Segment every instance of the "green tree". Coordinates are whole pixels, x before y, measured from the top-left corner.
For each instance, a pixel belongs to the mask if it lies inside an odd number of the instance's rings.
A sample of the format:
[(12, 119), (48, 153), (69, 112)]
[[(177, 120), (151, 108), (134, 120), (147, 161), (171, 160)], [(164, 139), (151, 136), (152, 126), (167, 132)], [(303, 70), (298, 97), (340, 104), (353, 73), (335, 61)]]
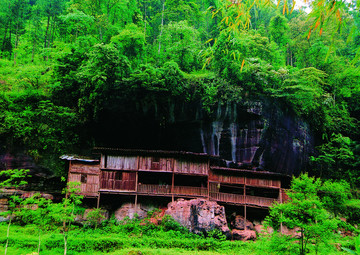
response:
[(67, 184), (67, 187), (62, 191), (65, 196), (61, 203), (53, 203), (49, 205), (49, 209), (50, 215), (52, 222), (59, 226), (63, 235), (64, 241), (64, 255), (67, 255), (67, 250), (68, 238), (71, 227), (74, 222), (80, 206), (82, 202), (83, 196), (79, 195), (80, 189), (80, 183), (75, 182), (71, 182)]
[(337, 181), (333, 181), (327, 180), (323, 182), (321, 187), (319, 191), (319, 195), (324, 206), (327, 210), (333, 213), (336, 218), (339, 214), (344, 215), (346, 214), (346, 205), (352, 196), (351, 191), (350, 184), (343, 180)]
[(282, 53), (284, 57), (288, 46), (289, 40), (289, 29), (288, 20), (282, 15), (279, 14), (271, 18), (269, 28), (270, 39), (276, 43), (279, 47), (279, 48)]
[(43, 198), (40, 193), (35, 193), (35, 194), (21, 202), (21, 209), (19, 212), (18, 217), (21, 218), (21, 221), (27, 224), (33, 224), (37, 226), (38, 234), (38, 247), (37, 254), (40, 254), (41, 246), (41, 237), (44, 231), (50, 228), (52, 224), (52, 220), (50, 216), (51, 212), (50, 210), (52, 202), (50, 199)]
[(300, 231), (299, 254), (304, 255), (307, 251), (307, 245), (311, 239), (317, 245), (321, 242), (326, 242), (331, 235), (333, 230), (337, 228), (338, 221), (335, 219), (330, 217), (329, 213), (325, 210), (324, 205), (318, 195), (321, 185), (320, 179), (316, 179), (313, 177), (309, 177), (307, 173), (301, 175), (297, 178), (293, 178), (291, 185), (291, 189), (287, 192), (289, 199), (284, 203), (278, 203), (271, 207), (267, 221), (270, 225), (277, 229), (278, 229), (281, 223), (290, 228), (298, 227)]
[[(9, 239), (10, 229), (11, 223), (14, 217), (16, 217), (20, 210), (19, 204), (21, 203), (21, 199), (17, 193), (18, 189), (26, 185), (27, 183), (26, 178), (31, 176), (28, 175), (29, 169), (10, 169), (8, 170), (4, 170), (0, 171), (0, 177), (4, 177), (2, 178), (6, 179), (0, 182), (0, 189), (7, 189), (11, 188), (16, 190), (14, 192), (10, 191), (10, 193), (13, 193), (8, 200), (8, 210), (2, 215), (9, 218), (8, 223), (6, 238), (5, 251), (5, 255), (7, 254), (7, 250), (9, 243)], [(0, 190), (1, 192), (4, 190)]]
[(97, 119), (99, 113), (103, 108), (106, 102), (111, 98), (115, 88), (121, 80), (129, 75), (130, 71), (130, 65), (128, 59), (124, 56), (119, 54), (119, 51), (112, 45), (99, 44), (94, 46), (88, 54), (88, 59), (81, 67), (76, 75), (82, 85), (79, 90), (81, 94), (78, 103), (80, 115), (81, 114), (85, 120)]
[(142, 62), (145, 52), (145, 35), (140, 27), (134, 24), (126, 25), (124, 29), (120, 31), (118, 35), (112, 37), (110, 42), (114, 43), (121, 54), (127, 57), (132, 64), (132, 67), (135, 68)]
[(171, 22), (165, 26), (162, 35), (158, 39), (161, 43), (160, 59), (162, 59), (162, 63), (170, 61), (176, 62), (182, 71), (190, 72), (194, 70), (199, 69), (200, 65), (199, 60), (199, 53), (201, 48), (200, 41), (199, 32), (193, 27), (189, 26), (187, 21), (182, 21), (178, 22)]

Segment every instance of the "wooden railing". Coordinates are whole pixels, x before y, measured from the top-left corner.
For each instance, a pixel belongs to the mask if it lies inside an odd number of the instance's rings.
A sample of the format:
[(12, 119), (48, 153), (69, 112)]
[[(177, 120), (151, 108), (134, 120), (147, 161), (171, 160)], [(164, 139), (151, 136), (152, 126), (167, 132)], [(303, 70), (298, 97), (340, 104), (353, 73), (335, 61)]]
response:
[(242, 195), (237, 194), (223, 193), (218, 192), (216, 193), (210, 193), (210, 198), (215, 200), (218, 201), (222, 202), (235, 203), (244, 204), (244, 196)]
[(246, 181), (245, 182), (247, 185), (263, 187), (269, 187), (280, 188), (281, 186), (281, 181), (279, 180), (264, 179), (252, 178), (245, 178)]
[(102, 179), (100, 189), (114, 190), (133, 191), (135, 191), (135, 181), (130, 181), (112, 180), (103, 180)]
[(174, 186), (174, 194), (185, 195), (189, 195), (200, 196), (207, 197), (208, 193), (207, 188), (196, 187), (182, 186)]
[(140, 184), (142, 185), (138, 185), (138, 193), (155, 194), (171, 194), (171, 185), (158, 185), (144, 184)]
[[(171, 185), (163, 185), (143, 184), (139, 184), (137, 188), (137, 193), (141, 194), (154, 195), (168, 195), (196, 197), (208, 198), (208, 192), (207, 188), (196, 187), (184, 186), (174, 186), (173, 194), (171, 189)], [(213, 200), (220, 202), (239, 204), (246, 204), (251, 206), (270, 207), (274, 201), (278, 201), (277, 199), (271, 198), (252, 196), (246, 196), (238, 194), (225, 193), (217, 192), (210, 192), (209, 197), (212, 201)], [(118, 190), (120, 189), (116, 189), (109, 187), (111, 189)], [(134, 190), (125, 190), (128, 191), (136, 191)]]
[(269, 207), (272, 205), (274, 201), (278, 201), (277, 199), (271, 198), (262, 197), (250, 196), (246, 196), (244, 200), (244, 195), (225, 193), (219, 193), (221, 192), (214, 193), (210, 192), (210, 198), (217, 201), (222, 202), (240, 204), (245, 204), (245, 199), (247, 205), (251, 205), (263, 207)]
[(246, 196), (246, 204), (250, 205), (254, 205), (264, 207), (270, 207), (274, 202), (279, 200), (272, 198), (261, 197), (253, 196)]
[[(142, 185), (138, 185), (138, 193), (155, 194), (172, 194), (171, 189), (171, 185), (158, 185), (144, 184), (140, 184)], [(173, 194), (176, 195), (200, 196), (207, 197), (207, 188), (196, 187), (184, 186), (174, 186), (174, 190)]]

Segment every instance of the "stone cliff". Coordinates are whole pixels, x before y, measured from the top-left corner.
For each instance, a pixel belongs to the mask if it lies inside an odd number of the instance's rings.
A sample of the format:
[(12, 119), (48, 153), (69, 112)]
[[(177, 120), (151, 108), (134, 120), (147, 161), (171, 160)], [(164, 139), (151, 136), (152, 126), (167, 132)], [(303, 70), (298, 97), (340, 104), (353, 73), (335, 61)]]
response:
[[(97, 146), (145, 149), (153, 149), (200, 152), (218, 156), (224, 161), (219, 164), (233, 167), (240, 166), (254, 169), (258, 168), (290, 175), (306, 170), (309, 156), (314, 152), (314, 140), (313, 135), (307, 123), (299, 118), (285, 107), (267, 99), (260, 99), (214, 106), (213, 113), (208, 113), (202, 109), (200, 103), (176, 102), (168, 100), (167, 103), (141, 102), (120, 110), (104, 111), (97, 123), (89, 126), (90, 133), (89, 142), (93, 138)], [(29, 168), (40, 174), (48, 171), (34, 164), (34, 161), (19, 150), (17, 154), (9, 153), (6, 149), (0, 152), (0, 168)], [(83, 148), (88, 152), (90, 148)], [(69, 153), (73, 153), (69, 147)]]
[[(307, 123), (299, 118), (291, 111), (268, 99), (254, 100), (215, 106), (213, 112), (209, 114), (202, 109), (199, 103), (170, 102), (166, 105), (148, 104), (139, 106), (136, 113), (125, 112), (119, 113), (108, 112), (104, 114), (100, 124), (97, 128), (104, 131), (96, 134), (96, 140), (103, 146), (151, 149), (176, 150), (201, 152), (219, 156), (224, 160), (223, 164), (234, 167), (243, 166), (277, 172), (290, 175), (296, 174), (306, 169), (308, 158), (314, 151), (314, 139), (310, 128)], [(113, 118), (113, 122), (109, 124), (106, 120)]]

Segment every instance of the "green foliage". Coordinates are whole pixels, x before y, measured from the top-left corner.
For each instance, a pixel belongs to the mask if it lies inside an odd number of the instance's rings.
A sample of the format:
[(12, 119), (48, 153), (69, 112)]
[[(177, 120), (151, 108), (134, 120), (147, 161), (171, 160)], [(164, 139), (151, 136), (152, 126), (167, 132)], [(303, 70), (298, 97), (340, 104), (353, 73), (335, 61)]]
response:
[[(290, 228), (299, 228), (301, 236), (299, 251), (301, 255), (306, 253), (309, 240), (312, 240), (316, 246), (321, 242), (327, 242), (338, 225), (338, 220), (334, 218), (330, 217), (329, 213), (325, 210), (325, 207), (318, 194), (322, 184), (320, 179), (309, 177), (307, 173), (301, 175), (297, 178), (293, 178), (291, 188), (287, 193), (289, 200), (284, 203), (274, 205), (270, 210), (270, 214), (267, 218), (268, 223), (277, 229), (281, 223)], [(330, 205), (329, 200), (324, 198), (326, 205)], [(325, 187), (325, 190), (329, 184), (328, 182)]]
[(288, 32), (289, 34), (289, 28), (287, 19), (282, 15), (279, 14), (273, 17), (272, 17), (270, 21), (269, 28), (270, 39), (274, 41), (281, 49), (284, 49), (289, 41)]
[(104, 103), (112, 92), (118, 81), (129, 74), (130, 68), (129, 62), (125, 56), (121, 56), (116, 48), (110, 45), (99, 44), (94, 46), (88, 54), (88, 58), (80, 68), (77, 77), (82, 85), (80, 89), (81, 95), (78, 102), (79, 112), (86, 119), (96, 118)]
[(163, 34), (158, 39), (161, 43), (160, 59), (162, 59), (162, 63), (170, 61), (173, 61), (177, 63), (181, 70), (188, 72), (199, 69), (200, 65), (199, 55), (200, 49), (200, 43), (199, 32), (194, 28), (190, 26), (187, 21), (181, 21), (176, 23), (172, 22), (166, 26), (164, 28)]
[(94, 227), (96, 229), (101, 222), (105, 219), (104, 213), (106, 213), (100, 208), (96, 208), (98, 209), (93, 209), (89, 211), (88, 212), (86, 215), (84, 215), (86, 218), (86, 224), (87, 224)]
[(360, 237), (359, 235), (356, 239), (355, 237), (355, 244), (354, 246), (355, 250), (347, 249), (349, 248), (342, 247), (342, 250), (349, 252), (348, 253), (357, 255), (360, 254)]
[(0, 171), (0, 175), (1, 179), (5, 179), (6, 180), (1, 180), (0, 185), (0, 189), (7, 188), (13, 188), (17, 189), (23, 187), (27, 184), (26, 178), (31, 176), (28, 175), (29, 170), (27, 169), (10, 169), (6, 170), (2, 170)]
[(351, 139), (340, 134), (333, 134), (330, 138), (328, 142), (318, 147), (319, 154), (318, 157), (312, 157), (311, 159), (317, 164), (316, 167), (320, 174), (320, 175), (326, 172), (329, 177), (338, 179), (342, 178), (349, 182), (353, 184), (357, 183), (359, 179), (355, 173), (351, 174), (348, 171), (354, 167), (354, 145)]
[(145, 53), (145, 36), (141, 28), (134, 24), (127, 24), (124, 29), (120, 31), (118, 35), (112, 37), (111, 42), (115, 44), (119, 50), (119, 52), (128, 58), (131, 62), (133, 67), (137, 67), (142, 61)]
[(345, 205), (349, 200), (351, 197), (350, 186), (347, 182), (343, 180), (338, 182), (333, 182), (329, 180), (326, 180), (322, 185), (320, 189), (320, 197), (323, 204), (326, 209), (331, 212), (336, 216), (339, 214), (343, 214), (342, 215), (346, 214), (347, 209), (346, 211)]
[[(177, 102), (200, 105), (209, 117), (218, 105), (242, 104), (243, 99), (273, 98), (284, 108), (291, 108), (296, 115), (306, 120), (314, 131), (320, 154), (315, 156), (317, 172), (324, 176), (324, 171), (330, 171), (333, 178), (344, 178), (353, 185), (358, 183), (359, 178), (356, 170), (360, 161), (357, 145), (359, 138), (358, 120), (360, 116), (359, 106), (359, 14), (354, 6), (347, 7), (339, 2), (332, 7), (330, 2), (315, 0), (310, 14), (293, 9), (290, 2), (279, 2), (277, 7), (271, 2), (259, 0), (247, 1), (237, 4), (226, 1), (172, 0), (102, 0), (39, 0), (35, 1), (15, 0), (0, 2), (0, 141), (4, 150), (22, 148), (40, 164), (59, 174), (63, 171), (57, 159), (62, 152), (77, 151), (79, 146), (87, 151), (94, 143), (107, 144), (104, 138), (96, 138), (95, 133), (104, 133), (110, 122), (106, 116), (122, 116), (127, 112), (136, 113), (141, 109), (148, 114), (152, 114), (160, 126), (175, 121)], [(334, 146), (352, 157), (340, 159), (326, 146), (334, 144), (333, 133), (348, 137), (354, 142), (350, 146), (345, 143)]]

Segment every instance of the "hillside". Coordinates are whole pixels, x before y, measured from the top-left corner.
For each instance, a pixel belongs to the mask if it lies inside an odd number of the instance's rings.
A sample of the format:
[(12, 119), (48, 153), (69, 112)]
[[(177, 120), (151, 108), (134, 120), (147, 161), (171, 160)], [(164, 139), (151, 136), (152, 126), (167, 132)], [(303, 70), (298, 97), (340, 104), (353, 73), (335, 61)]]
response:
[(59, 176), (64, 175), (65, 170), (58, 158), (63, 153), (90, 154), (93, 146), (109, 146), (131, 148), (185, 150), (219, 155), (229, 162), (245, 163), (264, 169), (295, 175), (306, 169), (319, 176), (346, 180), (358, 185), (359, 175), (356, 169), (359, 163), (358, 99), (359, 95), (359, 15), (356, 7), (337, 5), (324, 15), (320, 13), (328, 7), (322, 2), (314, 5), (311, 14), (292, 8), (291, 2), (279, 2), (277, 6), (258, 1), (241, 5), (218, 1), (188, 0), (179, 2), (168, 0), (125, 1), (111, 0), (96, 1), (74, 0), (18, 0), (0, 2), (0, 40), (1, 44), (0, 75), (1, 124), (0, 132), (2, 167), (28, 165), (35, 165)]

